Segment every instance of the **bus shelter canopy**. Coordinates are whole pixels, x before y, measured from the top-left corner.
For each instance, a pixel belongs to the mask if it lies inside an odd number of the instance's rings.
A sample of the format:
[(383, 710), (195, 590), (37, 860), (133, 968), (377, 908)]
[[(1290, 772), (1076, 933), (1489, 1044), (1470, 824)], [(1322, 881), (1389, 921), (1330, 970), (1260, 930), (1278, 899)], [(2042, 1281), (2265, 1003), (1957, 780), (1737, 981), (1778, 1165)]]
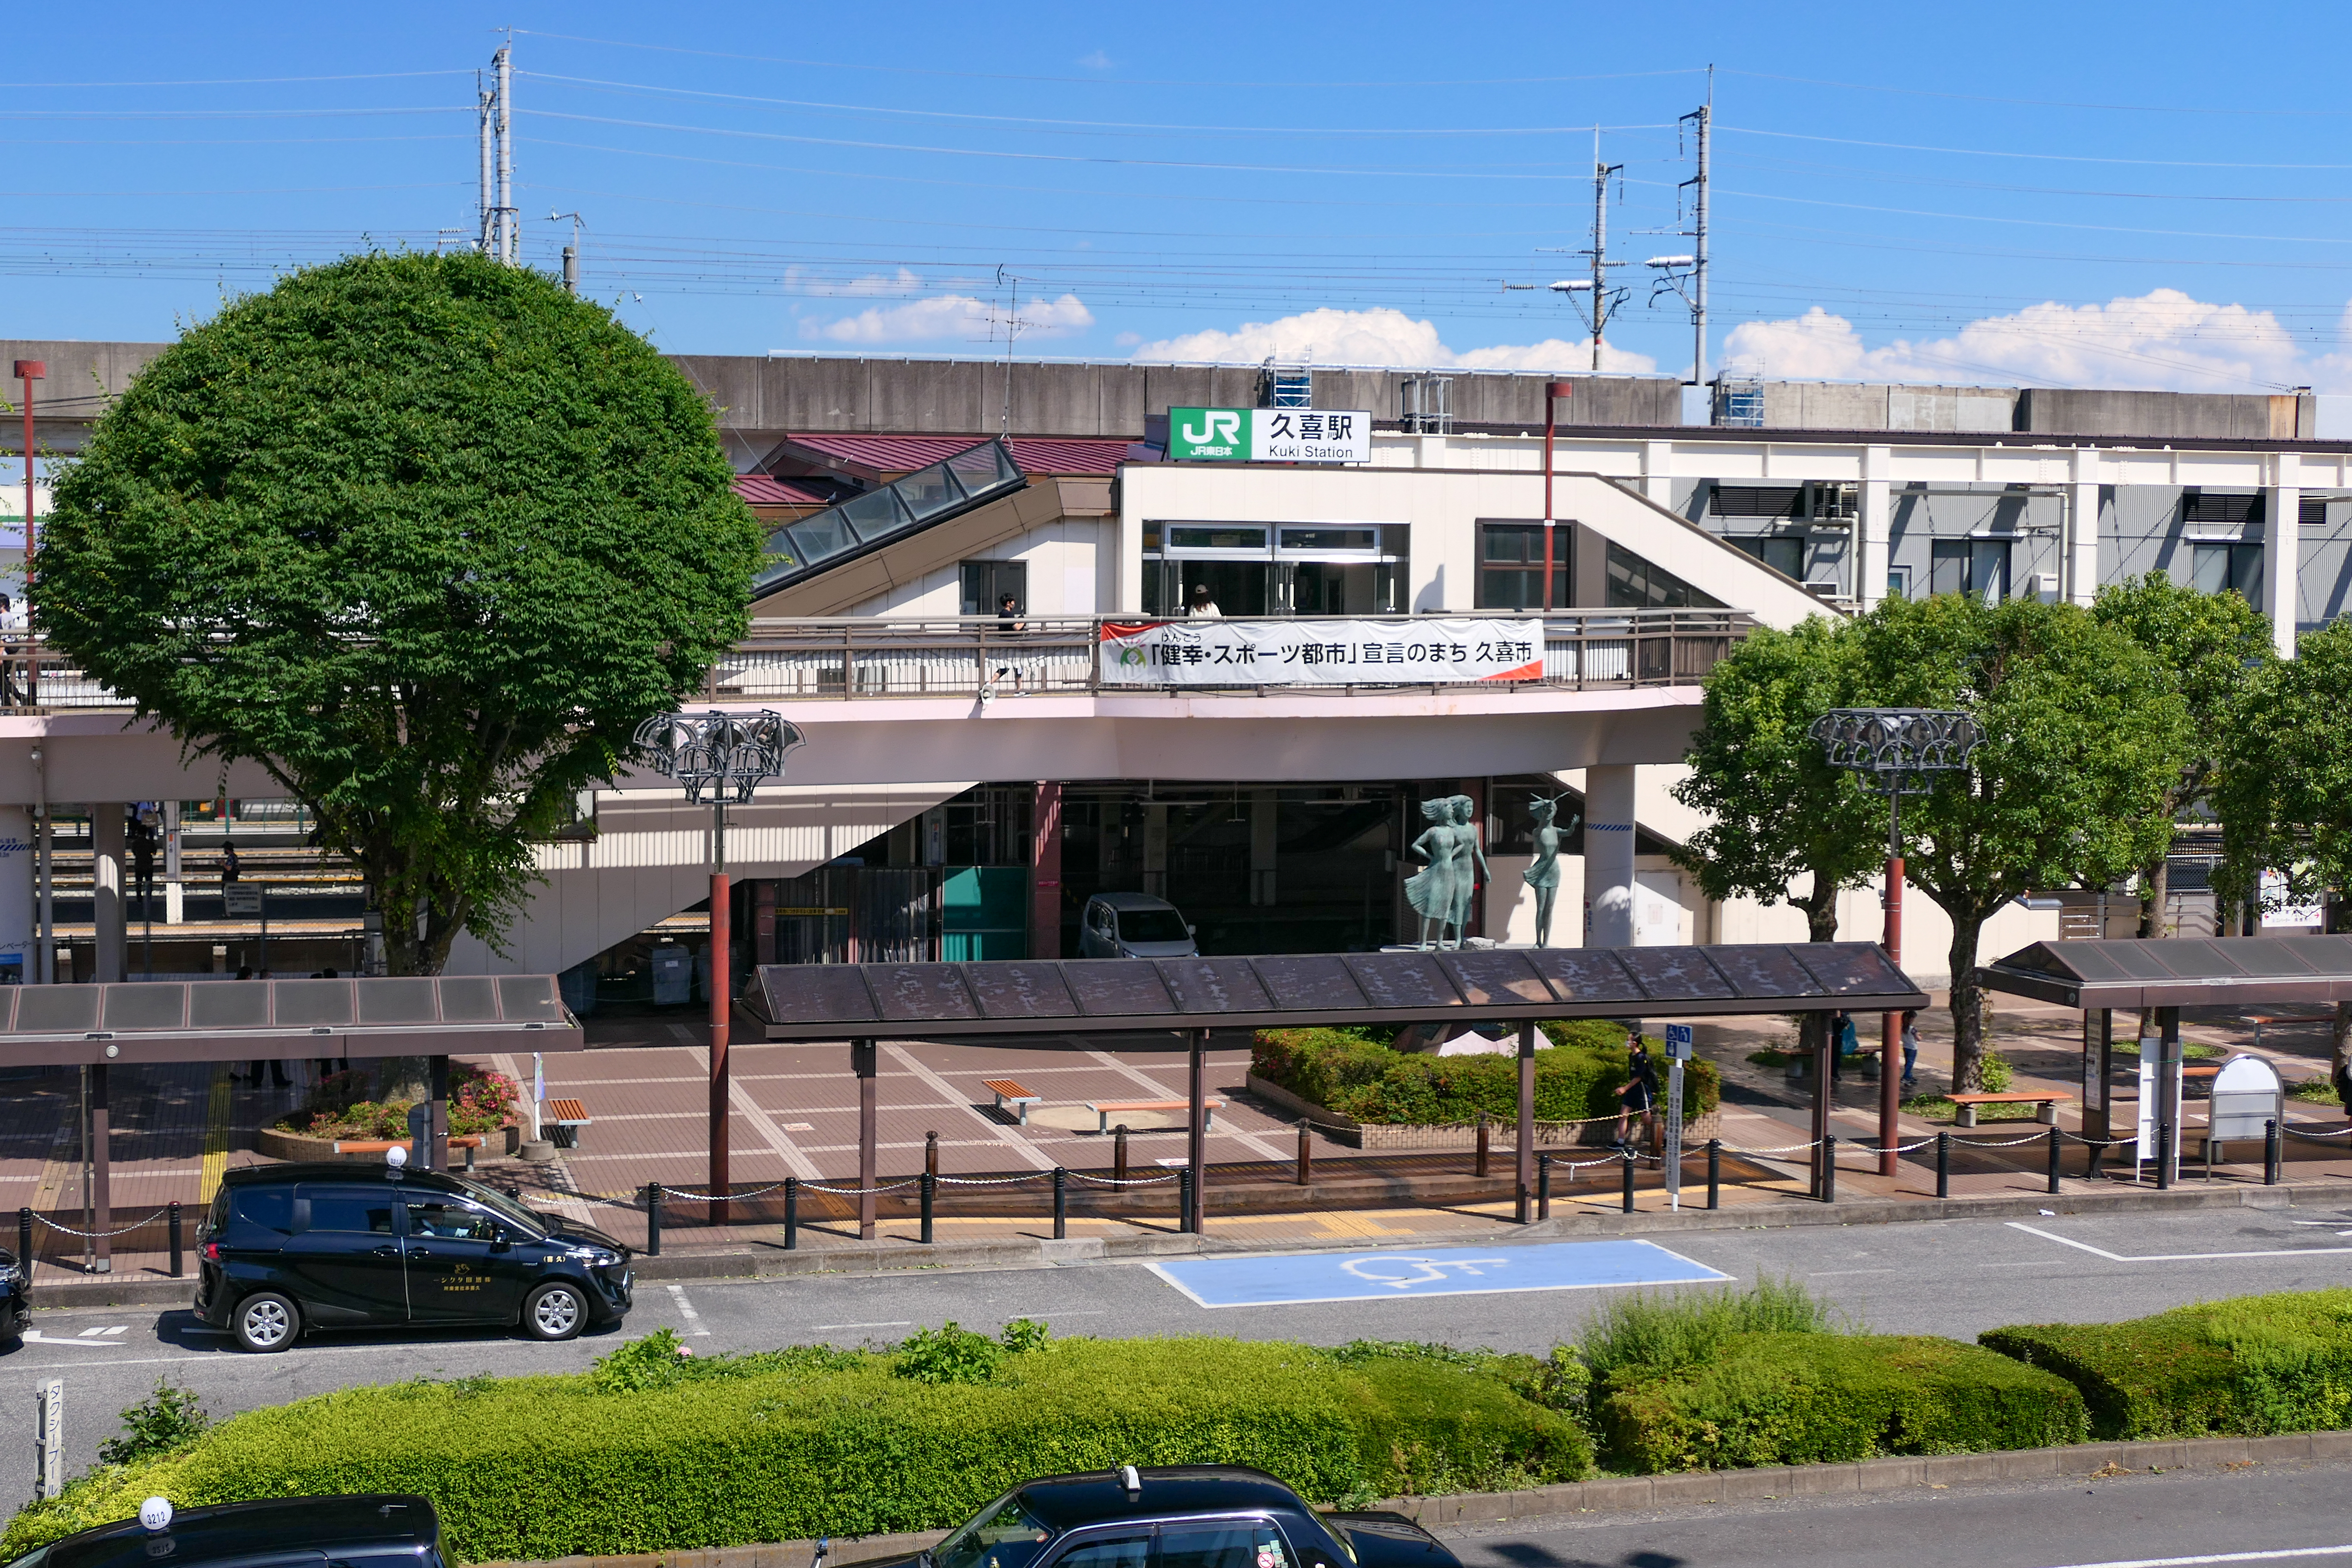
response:
[(1978, 981), (1986, 989), (2032, 997), (2072, 1008), (2095, 1011), (2352, 1001), (2352, 934), (2222, 939), (2200, 938), (2093, 940), (2037, 942), (1979, 969)]
[(1800, 943), (1716, 946), (1418, 951), (1320, 955), (761, 966), (749, 1003), (773, 1042), (884, 1037), (955, 1042), (986, 1038), (1034, 1046), (1183, 1049), (1188, 1031), (1453, 1021), (1465, 1026), (1591, 1017), (1696, 1016), (1845, 1010), (1874, 1014), (1927, 1006), (1929, 998), (1873, 943)]
[(89, 1065), (403, 1056), (443, 1056), (488, 1050), (574, 1051), (584, 1048), (583, 1027), (564, 1006), (553, 975), (506, 975), (142, 982), (0, 986), (0, 1064), (18, 1066)]

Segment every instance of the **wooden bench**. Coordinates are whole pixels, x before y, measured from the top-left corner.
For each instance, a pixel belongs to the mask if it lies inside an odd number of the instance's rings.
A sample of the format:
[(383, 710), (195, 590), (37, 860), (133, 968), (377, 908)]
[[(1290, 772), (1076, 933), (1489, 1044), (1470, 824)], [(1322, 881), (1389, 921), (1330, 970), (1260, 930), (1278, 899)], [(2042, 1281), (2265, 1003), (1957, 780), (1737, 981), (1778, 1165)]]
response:
[(1042, 1097), (1012, 1079), (983, 1080), (982, 1086), (995, 1096), (995, 1110), (1001, 1114), (1010, 1106), (1016, 1109), (1019, 1124), (1025, 1126), (1028, 1120), (1029, 1107), (1042, 1103)]
[(2074, 1099), (2073, 1095), (2061, 1091), (2014, 1091), (2001, 1092), (1951, 1093), (1946, 1096), (1957, 1107), (1956, 1126), (1970, 1129), (1978, 1125), (1977, 1108), (1983, 1105), (1999, 1104), (2032, 1104), (2038, 1107), (2037, 1121), (2043, 1125), (2054, 1125), (2056, 1103)]
[[(1086, 1107), (1098, 1116), (1097, 1133), (1109, 1131), (1111, 1115), (1139, 1111), (1165, 1112), (1191, 1110), (1191, 1101), (1181, 1100), (1165, 1100), (1088, 1102)], [(1207, 1131), (1213, 1126), (1213, 1112), (1223, 1106), (1222, 1100), (1211, 1099), (1203, 1102), (1202, 1131)]]
[(540, 1125), (557, 1147), (574, 1148), (578, 1146), (579, 1129), (591, 1124), (592, 1119), (583, 1102), (573, 1098), (550, 1098), (541, 1102)]

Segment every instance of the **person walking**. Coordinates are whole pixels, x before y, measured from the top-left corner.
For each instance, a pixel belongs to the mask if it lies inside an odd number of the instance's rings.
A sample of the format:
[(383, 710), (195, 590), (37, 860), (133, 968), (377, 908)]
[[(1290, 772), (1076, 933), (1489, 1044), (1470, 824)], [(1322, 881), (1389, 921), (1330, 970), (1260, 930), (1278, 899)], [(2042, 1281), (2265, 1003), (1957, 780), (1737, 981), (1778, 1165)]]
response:
[(1901, 1014), (1900, 1044), (1902, 1055), (1902, 1069), (1901, 1087), (1907, 1089), (1916, 1085), (1916, 1066), (1920, 1046), (1916, 1024), (1918, 1009), (1909, 1009)]
[[(1025, 630), (1016, 595), (1010, 591), (1001, 594), (997, 611), (996, 630), (1001, 637), (1011, 637)], [(1010, 679), (1015, 692), (1022, 690), (1024, 672), (1016, 663), (1007, 663), (995, 666), (991, 682)], [(1010, 654), (1000, 654), (999, 658), (1012, 658)]]
[(1850, 1015), (1842, 1010), (1833, 1014), (1832, 1028), (1832, 1048), (1831, 1079), (1833, 1083), (1842, 1080), (1843, 1060), (1855, 1053), (1858, 1045), (1854, 1024)]
[(1622, 1150), (1628, 1147), (1629, 1121), (1636, 1115), (1641, 1117), (1644, 1143), (1656, 1142), (1656, 1101), (1659, 1090), (1655, 1067), (1639, 1033), (1629, 1028), (1627, 1041), (1628, 1078), (1618, 1092), (1620, 1103), (1614, 1146)]

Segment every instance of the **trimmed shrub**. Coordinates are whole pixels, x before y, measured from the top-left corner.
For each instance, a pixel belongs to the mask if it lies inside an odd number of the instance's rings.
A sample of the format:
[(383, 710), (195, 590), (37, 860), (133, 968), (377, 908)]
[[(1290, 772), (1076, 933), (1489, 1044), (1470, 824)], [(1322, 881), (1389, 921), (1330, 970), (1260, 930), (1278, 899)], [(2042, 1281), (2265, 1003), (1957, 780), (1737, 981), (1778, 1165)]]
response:
[[(1258, 1076), (1328, 1110), (1370, 1123), (1430, 1124), (1472, 1121), (1481, 1114), (1507, 1121), (1517, 1114), (1517, 1066), (1515, 1055), (1447, 1057), (1399, 1051), (1347, 1031), (1332, 1029), (1260, 1030), (1255, 1036), (1252, 1070)], [(1629, 1071), (1622, 1028), (1598, 1020), (1542, 1025), (1553, 1045), (1535, 1052), (1535, 1115), (1543, 1121), (1568, 1121), (1613, 1116)], [(1685, 1064), (1685, 1119), (1706, 1115), (1719, 1104), (1720, 1080), (1716, 1065), (1700, 1058)], [(1665, 1067), (1659, 1047), (1661, 1083)]]
[(2012, 1325), (1980, 1334), (1982, 1345), (2063, 1378), (2081, 1390), (2095, 1436), (2137, 1439), (2333, 1430), (2352, 1426), (2352, 1288), (2242, 1297), (2189, 1306), (2112, 1325)]
[(1595, 1418), (1610, 1464), (1643, 1473), (1859, 1460), (1880, 1456), (1971, 1452), (2082, 1442), (2087, 1429), (2083, 1396), (2065, 1380), (1958, 1342), (1926, 1337), (1799, 1332), (1737, 1334), (1718, 1343), (1708, 1357), (1667, 1372), (1643, 1373), (1600, 1402)]
[(1739, 1334), (1828, 1333), (1836, 1328), (1834, 1308), (1796, 1281), (1760, 1279), (1748, 1289), (1621, 1295), (1606, 1301), (1587, 1330), (1580, 1346), (1582, 1361), (1603, 1396), (1639, 1382), (1715, 1358), (1730, 1340)]
[[(604, 1393), (587, 1374), (352, 1388), (224, 1420), (182, 1451), (99, 1472), (16, 1514), (0, 1543), (0, 1561), (89, 1525), (135, 1516), (142, 1498), (161, 1494), (183, 1508), (234, 1500), (357, 1491), (416, 1492), (432, 1499), (460, 1561), (645, 1552), (831, 1535), (862, 1535), (953, 1526), (1000, 1492), (1038, 1475), (1118, 1466), (1234, 1462), (1268, 1469), (1318, 1503), (1392, 1494), (1525, 1488), (1589, 1474), (1591, 1446), (1574, 1420), (1522, 1398), (1496, 1378), (1438, 1360), (1388, 1356), (1360, 1369), (1302, 1345), (1204, 1339), (1060, 1342), (1030, 1352), (1005, 1352), (993, 1382), (934, 1384), (898, 1375), (892, 1353), (807, 1351), (808, 1365), (679, 1374), (677, 1385)], [(640, 1360), (656, 1379), (687, 1359), (659, 1349)]]

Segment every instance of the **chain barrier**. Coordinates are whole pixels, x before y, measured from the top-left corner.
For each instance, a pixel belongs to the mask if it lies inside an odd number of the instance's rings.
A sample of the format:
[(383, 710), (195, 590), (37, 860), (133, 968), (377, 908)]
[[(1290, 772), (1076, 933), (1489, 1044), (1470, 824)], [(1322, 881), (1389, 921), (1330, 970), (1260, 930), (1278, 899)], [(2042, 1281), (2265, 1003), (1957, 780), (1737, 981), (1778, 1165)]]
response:
[(2281, 1122), (2278, 1129), (2283, 1134), (2308, 1141), (2317, 1142), (2352, 1135), (2352, 1126), (2327, 1132), (2305, 1132)]
[(1842, 1142), (1838, 1148), (1841, 1155), (1850, 1149), (1855, 1152), (1875, 1158), (1889, 1152), (1900, 1154), (1930, 1145), (1937, 1141), (1931, 1136), (1908, 1143), (1899, 1143), (1890, 1148), (1866, 1144), (1856, 1141)]
[(824, 1185), (812, 1181), (804, 1181), (800, 1184), (801, 1190), (826, 1193), (835, 1195), (865, 1195), (868, 1194), (879, 1194), (918, 1185), (920, 1178), (908, 1178), (900, 1182), (883, 1184), (869, 1188), (860, 1187), (839, 1187)]
[(1726, 1152), (1757, 1155), (1770, 1155), (1808, 1151), (1818, 1146), (1820, 1140), (1815, 1140), (1804, 1143), (1773, 1148), (1751, 1148), (1723, 1143), (1720, 1148)]
[(1973, 1148), (2004, 1148), (2020, 1146), (2023, 1144), (2046, 1141), (2049, 1133), (2046, 1130), (2017, 1139), (2000, 1141), (1974, 1140), (1954, 1138), (1952, 1142), (1956, 1147)]
[(1116, 1178), (1097, 1176), (1087, 1173), (1072, 1170), (1067, 1173), (1074, 1179), (1105, 1186), (1118, 1187), (1160, 1184), (1180, 1180), (1184, 1173), (1180, 1171), (1151, 1177)]
[(1026, 1174), (1005, 1178), (972, 1179), (939, 1175), (932, 1178), (937, 1184), (970, 1186), (1001, 1186), (1037, 1181), (1050, 1181), (1051, 1172), (1036, 1172)]
[(784, 1184), (778, 1183), (747, 1192), (733, 1192), (719, 1194), (691, 1193), (666, 1185), (661, 1188), (663, 1197), (707, 1203), (726, 1202), (757, 1197), (782, 1188)]
[(36, 1212), (30, 1216), (35, 1222), (61, 1234), (81, 1239), (110, 1238), (122, 1236), (143, 1227), (166, 1215), (169, 1212), (169, 1205), (130, 1225), (114, 1230), (85, 1232), (60, 1225)]
[(2137, 1142), (2137, 1137), (2098, 1140), (2091, 1139), (2060, 1129), (2060, 1136), (2066, 1141), (2088, 1146), (2105, 1148), (2121, 1146)]

